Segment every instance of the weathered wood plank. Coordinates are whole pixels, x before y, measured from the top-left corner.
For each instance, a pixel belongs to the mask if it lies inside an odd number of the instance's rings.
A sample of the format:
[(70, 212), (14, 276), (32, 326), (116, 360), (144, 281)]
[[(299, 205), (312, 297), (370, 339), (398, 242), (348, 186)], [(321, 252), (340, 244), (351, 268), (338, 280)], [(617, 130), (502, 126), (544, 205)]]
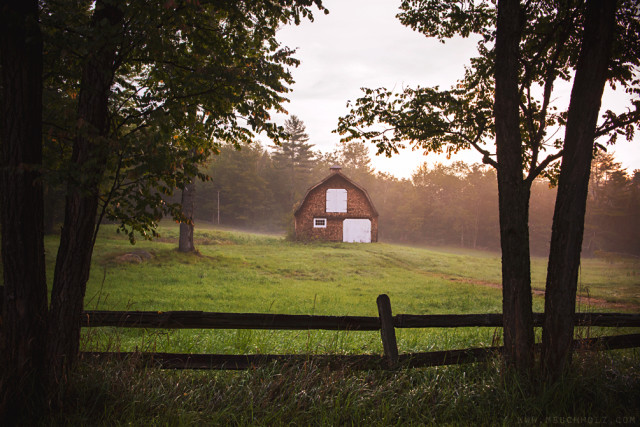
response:
[[(497, 313), (493, 314), (467, 314), (461, 315), (457, 314), (447, 315), (421, 315), (401, 314), (394, 316), (394, 323), (396, 328), (424, 328), (435, 327), (439, 328), (452, 327), (502, 327), (502, 314)], [(575, 322), (576, 326), (634, 327), (640, 327), (640, 314), (614, 313), (575, 313)], [(533, 313), (534, 326), (541, 327), (543, 322), (544, 313)]]
[(609, 336), (581, 339), (573, 341), (572, 346), (576, 351), (590, 351), (622, 349), (640, 347), (640, 334), (627, 334), (623, 335)]
[[(389, 369), (387, 358), (376, 355), (271, 355), (267, 354), (249, 355), (195, 354), (157, 353), (120, 353), (98, 352), (81, 352), (81, 358), (129, 360), (142, 365), (164, 369), (201, 369), (238, 370), (267, 365), (272, 363), (295, 364), (311, 363), (335, 369), (353, 369), (362, 370)], [(397, 367), (406, 368), (413, 368), (473, 363), (486, 360), (501, 353), (504, 347), (488, 347), (418, 353), (400, 354)], [(630, 334), (626, 335), (611, 336), (574, 340), (573, 345), (577, 351), (597, 351), (640, 347), (640, 334)], [(540, 344), (536, 344), (536, 350), (540, 350)]]
[(640, 327), (640, 314), (616, 313), (576, 313), (575, 317), (577, 326), (595, 326), (618, 327)]
[(452, 365), (464, 364), (469, 363), (473, 363), (486, 360), (499, 354), (503, 351), (503, 347), (488, 347), (486, 348), (473, 348), (457, 350), (438, 351), (422, 353), (413, 353), (400, 355), (399, 362), (399, 366), (403, 368), (413, 368)]
[(222, 313), (195, 311), (175, 311), (161, 312), (139, 311), (122, 312), (112, 311), (85, 311), (82, 317), (82, 325), (86, 327), (101, 327), (106, 326), (144, 328), (186, 329), (257, 329), (280, 330), (306, 330), (310, 329), (375, 331), (381, 329), (378, 317), (352, 316), (287, 315), (281, 314), (239, 313)]
[(398, 351), (391, 306), (389, 297), (385, 294), (377, 296), (377, 303), (380, 320), (381, 332), (381, 336), (385, 357), (388, 363), (391, 368), (396, 366), (398, 362)]
[(502, 327), (502, 314), (477, 314), (455, 315), (423, 315), (399, 314), (394, 317), (394, 325), (398, 328), (433, 328), (456, 327), (472, 327), (477, 326), (498, 327)]
[[(123, 327), (179, 329), (183, 328), (206, 329), (261, 329), (284, 330), (306, 330), (310, 329), (371, 331), (380, 330), (380, 321), (378, 317), (355, 316), (332, 316), (244, 313), (222, 313), (195, 311), (171, 311), (167, 312), (143, 311), (85, 311), (82, 317), (82, 327), (99, 327), (108, 326)], [(398, 328), (492, 327), (502, 327), (502, 314), (488, 314), (440, 315), (422, 315), (400, 314), (393, 317), (393, 327)], [(640, 314), (612, 313), (576, 313), (576, 326), (640, 327)], [(543, 313), (534, 313), (534, 326), (542, 326)]]

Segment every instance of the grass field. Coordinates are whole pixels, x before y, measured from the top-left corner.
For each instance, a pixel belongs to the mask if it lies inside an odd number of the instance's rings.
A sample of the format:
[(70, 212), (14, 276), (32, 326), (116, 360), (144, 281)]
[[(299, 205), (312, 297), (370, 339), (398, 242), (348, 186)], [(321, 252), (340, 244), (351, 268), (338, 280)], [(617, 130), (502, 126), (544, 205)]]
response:
[[(382, 293), (389, 294), (394, 314), (497, 313), (501, 312), (500, 259), (498, 254), (478, 251), (462, 251), (408, 247), (388, 244), (296, 243), (285, 241), (282, 237), (203, 228), (196, 230), (197, 255), (176, 252), (178, 227), (171, 225), (160, 228), (161, 237), (155, 241), (139, 241), (134, 247), (111, 226), (104, 226), (95, 249), (91, 278), (88, 284), (85, 305), (87, 309), (118, 310), (201, 310), (205, 311), (377, 316), (376, 297)], [(100, 328), (86, 333), (85, 349), (149, 350), (206, 353), (380, 353), (382, 349), (378, 334), (370, 332), (288, 331), (207, 331), (195, 330), (169, 331), (119, 330)], [(611, 303), (623, 303), (631, 310), (640, 303), (640, 262), (636, 260), (619, 260), (615, 262), (586, 259), (581, 270), (581, 291)], [(400, 352), (423, 351), (491, 345), (500, 334), (500, 329), (482, 328), (461, 328), (453, 330), (397, 330)], [(543, 259), (533, 259), (533, 287), (542, 287), (545, 267)], [(152, 258), (139, 263), (124, 262), (121, 255), (141, 250), (152, 254)], [(46, 242), (50, 278), (57, 240), (50, 236)], [(621, 310), (582, 303), (579, 310)], [(543, 296), (534, 295), (534, 311), (543, 311)]]
[[(562, 381), (551, 387), (512, 376), (497, 360), (471, 365), (383, 372), (328, 371), (308, 363), (302, 366), (273, 366), (242, 372), (161, 371), (139, 367), (134, 363), (81, 364), (65, 399), (64, 410), (52, 420), (51, 424), (132, 425), (346, 425), (534, 424), (589, 423), (589, 416), (596, 421), (633, 424), (640, 421), (640, 356), (637, 349), (580, 356)], [(478, 251), (407, 247), (389, 244), (291, 243), (280, 237), (202, 228), (195, 233), (199, 255), (177, 253), (177, 227), (170, 225), (160, 228), (161, 238), (152, 242), (142, 241), (133, 246), (111, 226), (104, 226), (97, 243), (85, 304), (86, 309), (121, 310), (202, 310), (206, 311), (377, 316), (376, 295), (389, 294), (394, 314), (465, 313), (494, 313), (501, 312), (500, 255)], [(208, 353), (383, 353), (378, 332), (184, 330), (180, 331), (100, 328), (83, 330), (83, 350), (127, 350)], [(618, 307), (582, 303), (580, 310), (635, 311), (640, 303), (640, 263), (636, 260), (584, 260), (580, 278), (582, 291)], [(439, 350), (495, 344), (501, 330), (490, 328), (397, 330), (399, 352)], [(543, 287), (545, 260), (533, 259), (533, 279), (535, 288)], [(49, 236), (45, 242), (51, 279), (58, 239)], [(137, 264), (124, 261), (121, 255), (142, 250), (153, 256)], [(534, 295), (534, 311), (543, 311), (543, 296)]]
[[(155, 241), (140, 241), (133, 247), (110, 226), (104, 226), (96, 247), (91, 278), (87, 292), (87, 303), (96, 302), (100, 291), (112, 299), (98, 303), (101, 308), (117, 309), (133, 305), (137, 309), (201, 309), (215, 311), (238, 311), (247, 310), (292, 313), (351, 314), (375, 314), (375, 297), (382, 292), (389, 293), (395, 310), (418, 313), (500, 311), (499, 292), (487, 288), (500, 286), (500, 256), (496, 253), (466, 250), (445, 250), (438, 248), (418, 248), (387, 244), (291, 243), (278, 236), (261, 235), (202, 228), (196, 231), (196, 244), (202, 256), (183, 255), (176, 252), (178, 230), (176, 226), (161, 227), (161, 238)], [(611, 302), (640, 307), (640, 259), (583, 259), (579, 282), (579, 293)], [(118, 262), (117, 256), (138, 249), (147, 250), (154, 255), (153, 260), (137, 265)], [(532, 281), (534, 289), (544, 289), (546, 258), (532, 258)], [(48, 260), (53, 261), (57, 242), (54, 237), (47, 240)], [(541, 299), (536, 298), (534, 310), (542, 310)], [(364, 303), (370, 298), (371, 304)]]

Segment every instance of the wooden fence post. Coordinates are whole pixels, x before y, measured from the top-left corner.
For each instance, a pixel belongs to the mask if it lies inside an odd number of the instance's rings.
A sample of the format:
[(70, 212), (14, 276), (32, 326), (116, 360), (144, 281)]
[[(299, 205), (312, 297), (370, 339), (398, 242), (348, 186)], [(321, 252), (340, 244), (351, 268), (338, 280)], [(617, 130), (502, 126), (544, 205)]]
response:
[(384, 354), (388, 361), (389, 367), (394, 368), (398, 363), (398, 351), (393, 320), (389, 296), (382, 294), (377, 297), (377, 304), (381, 327), (381, 337), (383, 345)]

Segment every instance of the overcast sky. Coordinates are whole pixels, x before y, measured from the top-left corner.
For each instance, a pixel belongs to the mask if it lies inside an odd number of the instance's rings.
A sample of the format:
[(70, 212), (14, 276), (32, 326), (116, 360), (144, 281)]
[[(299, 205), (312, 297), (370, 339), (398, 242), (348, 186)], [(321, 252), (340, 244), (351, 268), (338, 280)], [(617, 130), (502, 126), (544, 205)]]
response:
[[(296, 82), (288, 96), (291, 102), (284, 105), (289, 113), (298, 116), (305, 124), (311, 142), (321, 151), (332, 151), (339, 142), (340, 135), (330, 132), (337, 127), (338, 117), (347, 114), (346, 102), (361, 97), (360, 87), (383, 87), (400, 89), (405, 86), (440, 86), (447, 89), (463, 76), (464, 67), (475, 53), (475, 40), (455, 39), (443, 44), (434, 39), (429, 39), (400, 24), (396, 17), (400, 1), (384, 0), (323, 0), (323, 4), (331, 11), (329, 15), (315, 13), (315, 23), (304, 22), (299, 26), (283, 27), (277, 37), (287, 46), (297, 48), (297, 57), (302, 64), (292, 72)], [(372, 155), (375, 170), (389, 172), (399, 177), (408, 178), (419, 165), (426, 161), (430, 164), (447, 159), (431, 154), (425, 157), (422, 152), (407, 150), (391, 159)], [(640, 137), (631, 143), (619, 143), (611, 149), (630, 172), (640, 168)], [(481, 157), (471, 150), (452, 159), (478, 163)], [(568, 102), (568, 89), (557, 98), (558, 103)], [(615, 96), (606, 95), (603, 105), (615, 102)], [(276, 122), (283, 123), (287, 116), (277, 115)], [(373, 155), (374, 146), (369, 143)]]

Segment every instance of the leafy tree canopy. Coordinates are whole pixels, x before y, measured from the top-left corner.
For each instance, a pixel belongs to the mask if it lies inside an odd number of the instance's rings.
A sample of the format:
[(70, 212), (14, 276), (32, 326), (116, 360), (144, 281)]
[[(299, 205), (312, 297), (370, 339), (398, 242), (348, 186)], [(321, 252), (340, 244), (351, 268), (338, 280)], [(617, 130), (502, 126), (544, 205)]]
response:
[[(304, 18), (313, 19), (311, 6), (328, 13), (319, 0), (249, 1), (187, 1), (171, 0), (159, 3), (147, 1), (124, 2), (107, 0), (96, 2), (42, 1), (42, 20), (45, 37), (45, 148), (50, 184), (63, 183), (82, 188), (91, 188), (94, 177), (91, 161), (80, 167), (70, 164), (74, 136), (83, 129), (75, 120), (80, 90), (92, 90), (81, 86), (81, 72), (91, 53), (110, 43), (115, 46), (114, 79), (109, 96), (108, 133), (94, 145), (95, 162), (106, 164), (105, 174), (100, 179), (101, 216), (119, 222), (132, 240), (134, 231), (145, 236), (152, 232), (157, 220), (166, 212), (180, 218), (179, 206), (163, 201), (177, 188), (181, 188), (195, 176), (203, 177), (196, 165), (218, 150), (222, 142), (238, 145), (252, 141), (255, 133), (263, 132), (277, 143), (287, 138), (285, 129), (271, 121), (270, 111), (286, 112), (284, 106), (292, 79), (290, 68), (299, 65), (293, 50), (280, 44), (276, 37), (277, 27), (291, 23), (297, 24)], [(110, 8), (120, 15), (110, 20), (95, 13), (99, 7)]]
[[(463, 78), (453, 87), (447, 90), (435, 87), (404, 88), (400, 93), (384, 88), (362, 88), (364, 95), (348, 105), (351, 109), (348, 115), (340, 118), (336, 131), (343, 135), (343, 141), (365, 138), (376, 144), (378, 153), (390, 156), (407, 146), (428, 152), (453, 154), (463, 149), (474, 148), (482, 154), (484, 163), (498, 167), (492, 147), (495, 135), (493, 111), (496, 13), (494, 1), (403, 0), (398, 18), (403, 24), (428, 37), (434, 37), (442, 41), (457, 35), (467, 37), (473, 34), (479, 38), (477, 48), (478, 56), (471, 59)], [(566, 123), (567, 111), (553, 103), (553, 90), (561, 80), (569, 81), (575, 71), (584, 21), (585, 1), (544, 1), (527, 1), (522, 10), (524, 14), (519, 63), (520, 122), (526, 179), (530, 183), (540, 174), (555, 180), (558, 166), (557, 161), (562, 155), (563, 141), (555, 136)], [(605, 111), (597, 130), (597, 136), (607, 136), (612, 144), (619, 135), (631, 139), (640, 119), (640, 83), (637, 72), (640, 61), (640, 19), (635, 1), (625, 0), (618, 11), (613, 60), (609, 68), (609, 83), (614, 87), (621, 86), (629, 95), (630, 103), (625, 113)]]

